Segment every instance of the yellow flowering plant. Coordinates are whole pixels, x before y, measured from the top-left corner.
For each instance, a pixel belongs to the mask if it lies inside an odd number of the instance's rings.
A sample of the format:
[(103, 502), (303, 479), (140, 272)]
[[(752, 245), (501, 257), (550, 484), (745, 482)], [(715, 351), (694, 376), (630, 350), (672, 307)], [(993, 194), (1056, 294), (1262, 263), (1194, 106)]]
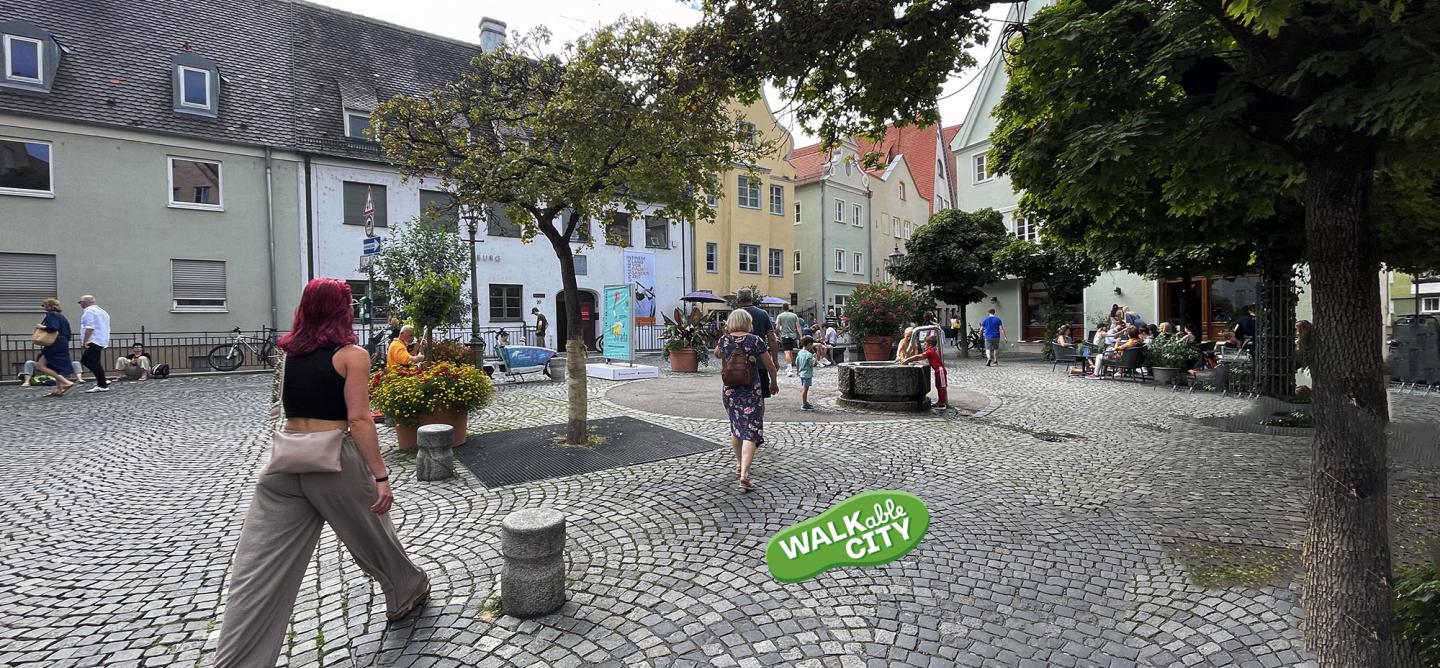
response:
[(418, 368), (410, 367), (382, 370), (373, 374), (370, 380), (370, 396), (373, 407), (391, 417), (400, 425), (417, 426), (421, 417), (433, 413), (458, 411), (466, 413), (489, 404), (493, 396), (493, 387), (488, 376), (472, 365), (439, 362)]

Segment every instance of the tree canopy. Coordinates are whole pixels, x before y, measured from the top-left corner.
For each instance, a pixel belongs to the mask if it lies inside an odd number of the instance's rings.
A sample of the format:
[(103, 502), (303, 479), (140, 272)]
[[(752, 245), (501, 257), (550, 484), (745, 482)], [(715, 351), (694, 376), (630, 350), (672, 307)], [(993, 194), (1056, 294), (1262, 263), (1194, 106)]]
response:
[[(684, 57), (689, 32), (643, 20), (621, 20), (565, 45), (560, 53), (543, 53), (549, 35), (541, 30), (477, 56), (457, 80), (426, 95), (395, 97), (379, 105), (374, 115), (374, 130), (384, 156), (408, 176), (435, 178), (456, 195), (458, 203), (474, 212), (494, 204), (505, 208), (527, 242), (539, 235), (549, 242), (560, 263), (567, 322), (581, 322), (572, 244), (591, 244), (590, 221), (620, 211), (651, 214), (686, 225), (715, 215), (700, 193), (720, 193), (719, 176), (738, 165), (751, 165), (770, 144), (755, 138), (728, 104), (735, 90), (722, 69)], [(586, 381), (581, 327), (568, 327), (569, 443), (585, 443)]]
[(934, 297), (954, 305), (967, 305), (981, 300), (985, 295), (982, 287), (998, 278), (994, 263), (994, 255), (1009, 239), (1001, 214), (989, 208), (970, 213), (954, 209), (946, 209), (934, 214), (926, 225), (918, 227), (906, 244), (906, 254), (891, 270), (895, 278), (927, 288)]

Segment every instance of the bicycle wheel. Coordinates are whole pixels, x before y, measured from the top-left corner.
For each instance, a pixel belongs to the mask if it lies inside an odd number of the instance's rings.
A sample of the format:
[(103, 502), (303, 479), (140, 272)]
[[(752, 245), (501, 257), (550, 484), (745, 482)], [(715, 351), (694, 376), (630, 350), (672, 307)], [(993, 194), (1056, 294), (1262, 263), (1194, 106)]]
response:
[(278, 363), (279, 356), (277, 347), (272, 343), (267, 342), (262, 348), (260, 352), (261, 361), (264, 366), (268, 368), (274, 368)]
[(244, 361), (244, 352), (237, 344), (220, 344), (210, 350), (207, 356), (207, 360), (212, 369), (223, 372), (233, 371), (241, 366)]

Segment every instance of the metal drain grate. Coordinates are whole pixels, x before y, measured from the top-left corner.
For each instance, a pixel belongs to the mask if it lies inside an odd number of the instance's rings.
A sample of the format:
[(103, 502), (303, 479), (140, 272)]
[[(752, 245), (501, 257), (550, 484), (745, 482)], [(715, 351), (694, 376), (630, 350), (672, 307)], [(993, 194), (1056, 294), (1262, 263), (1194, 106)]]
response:
[(476, 438), (480, 442), (455, 450), (455, 457), (488, 487), (493, 488), (610, 469), (696, 454), (721, 448), (719, 444), (630, 417), (618, 417), (589, 421), (590, 433), (604, 438), (604, 442), (591, 448), (556, 445), (552, 439), (565, 433), (565, 425), (561, 424), (485, 434)]

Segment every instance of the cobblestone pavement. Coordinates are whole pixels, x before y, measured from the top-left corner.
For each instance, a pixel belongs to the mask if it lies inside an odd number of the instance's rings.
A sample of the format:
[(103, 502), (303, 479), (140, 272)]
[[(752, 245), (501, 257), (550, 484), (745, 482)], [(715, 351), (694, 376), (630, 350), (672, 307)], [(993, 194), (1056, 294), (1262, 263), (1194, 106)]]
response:
[[(756, 461), (756, 493), (738, 494), (726, 451), (488, 491), (460, 466), (454, 480), (424, 484), (413, 480), (413, 457), (393, 450), (393, 433), (381, 431), (399, 502), (393, 512), (404, 542), (434, 582), (433, 602), (413, 620), (386, 628), (380, 594), (327, 530), (302, 588), (284, 658), (290, 666), (621, 666), (949, 666), (1301, 665), (1306, 663), (1294, 586), (1207, 590), (1193, 585), (1162, 545), (1179, 537), (1294, 548), (1301, 538), (1308, 439), (1222, 432), (1194, 419), (1243, 412), (1247, 400), (1210, 394), (1184, 394), (1132, 383), (1065, 378), (1047, 363), (1019, 362), (992, 368), (962, 360), (952, 368), (951, 384), (995, 399), (984, 417), (924, 416), (880, 420), (772, 423)], [(269, 378), (254, 375), (127, 383), (107, 394), (42, 400), (34, 390), (0, 387), (0, 436), (10, 490), (0, 558), (0, 666), (207, 665), (223, 607), (227, 570), (265, 447), (262, 419)], [(766, 574), (762, 553), (770, 534), (858, 492), (878, 488), (906, 489), (925, 499), (935, 520), (926, 539), (908, 557), (883, 567), (832, 571), (804, 584), (781, 585)], [(559, 613), (535, 620), (495, 619), (487, 607), (497, 592), (499, 519), (512, 510), (540, 505), (568, 515), (569, 600)], [(565, 414), (561, 384), (500, 384), (495, 404), (471, 416), (472, 430), (492, 431), (559, 422)], [(590, 381), (591, 418), (626, 414), (722, 443), (727, 427), (717, 420), (668, 416), (615, 405), (604, 397), (619, 384)], [(1394, 396), (1397, 415), (1434, 416), (1440, 400)], [(833, 391), (836, 371), (820, 369), (816, 386)], [(798, 402), (798, 382), (786, 378), (786, 402)]]

